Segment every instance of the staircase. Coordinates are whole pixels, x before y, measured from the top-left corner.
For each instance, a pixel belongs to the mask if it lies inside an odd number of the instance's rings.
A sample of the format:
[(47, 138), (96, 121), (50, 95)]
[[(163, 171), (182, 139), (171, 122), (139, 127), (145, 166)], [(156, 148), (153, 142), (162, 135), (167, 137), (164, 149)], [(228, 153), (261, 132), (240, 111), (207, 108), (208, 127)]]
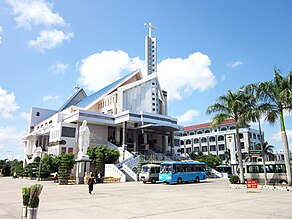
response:
[(210, 167), (207, 167), (207, 171), (212, 175), (210, 175), (207, 177), (214, 178), (224, 178), (228, 179), (228, 175), (227, 173), (223, 173), (219, 172), (216, 170)]

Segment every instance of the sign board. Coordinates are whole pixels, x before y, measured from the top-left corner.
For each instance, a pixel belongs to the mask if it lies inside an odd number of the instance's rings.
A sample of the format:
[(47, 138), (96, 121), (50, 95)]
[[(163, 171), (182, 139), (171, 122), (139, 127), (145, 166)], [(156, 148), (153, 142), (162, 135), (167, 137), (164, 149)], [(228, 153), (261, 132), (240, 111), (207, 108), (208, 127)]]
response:
[(257, 181), (253, 180), (248, 180), (246, 183), (248, 189), (251, 188), (258, 188), (258, 184)]
[(259, 150), (250, 150), (249, 153), (250, 156), (261, 156), (261, 151)]

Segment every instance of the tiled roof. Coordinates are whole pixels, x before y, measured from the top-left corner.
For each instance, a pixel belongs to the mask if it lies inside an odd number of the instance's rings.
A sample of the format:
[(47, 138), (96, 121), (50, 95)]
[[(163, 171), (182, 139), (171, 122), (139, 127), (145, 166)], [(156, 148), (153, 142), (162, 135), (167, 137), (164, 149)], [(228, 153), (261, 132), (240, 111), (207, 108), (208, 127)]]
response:
[[(205, 128), (210, 128), (211, 126), (211, 121), (210, 123), (196, 124), (198, 125), (186, 126), (184, 127), (184, 131), (188, 131), (200, 129)], [(219, 124), (222, 125), (235, 124), (235, 120), (233, 119), (228, 119), (223, 122)]]
[(99, 98), (103, 95), (108, 92), (114, 88), (122, 82), (131, 76), (137, 73), (139, 71), (134, 71), (136, 72), (132, 72), (117, 80), (98, 91), (90, 95), (83, 99), (78, 103), (77, 102), (76, 106), (85, 107), (89, 105), (91, 103)]
[[(85, 97), (87, 96), (83, 89), (79, 89), (78, 91), (74, 93), (71, 97), (69, 97), (65, 103), (60, 107), (58, 111), (60, 112), (61, 111), (74, 104), (74, 99), (80, 94), (84, 96)], [(78, 102), (78, 99), (77, 100)]]

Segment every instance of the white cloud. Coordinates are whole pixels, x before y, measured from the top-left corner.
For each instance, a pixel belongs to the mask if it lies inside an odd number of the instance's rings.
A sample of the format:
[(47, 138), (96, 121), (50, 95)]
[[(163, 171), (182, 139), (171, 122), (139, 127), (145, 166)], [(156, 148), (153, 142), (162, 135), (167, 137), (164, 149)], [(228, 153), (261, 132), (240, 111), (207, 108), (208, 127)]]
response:
[(56, 96), (46, 95), (48, 96), (43, 96), (43, 101), (46, 101), (44, 102), (49, 101), (53, 101), (61, 99), (60, 98), (60, 96)]
[(243, 64), (241, 61), (236, 61), (234, 62), (229, 64), (226, 66), (233, 68), (237, 67)]
[(20, 27), (24, 26), (25, 27), (31, 27), (32, 24), (37, 25), (47, 25), (45, 26), (57, 25), (61, 26), (65, 25), (65, 21), (64, 20), (58, 13), (54, 13), (52, 10), (53, 4), (51, 4), (43, 0), (6, 0), (6, 1), (13, 9), (13, 13), (16, 17), (15, 16), (15, 20)]
[(191, 110), (186, 111), (184, 114), (176, 116), (176, 117), (178, 120), (179, 125), (181, 123), (186, 123), (191, 122), (197, 117), (201, 114), (200, 113), (199, 111), (194, 109), (189, 109)]
[[(282, 141), (281, 136), (281, 132), (277, 132), (277, 133), (272, 134), (270, 138), (275, 141), (280, 142)], [(292, 130), (286, 130), (286, 134), (287, 134), (288, 141), (291, 141), (292, 139)]]
[(85, 87), (90, 90), (95, 91), (99, 90), (105, 86), (121, 77), (125, 71), (129, 72), (141, 68), (145, 63), (138, 57), (134, 58), (130, 58), (127, 53), (120, 50), (117, 51), (103, 51), (100, 53), (96, 53), (89, 56), (82, 60), (77, 66), (80, 72), (80, 75), (78, 79), (78, 84)]
[(21, 139), (25, 133), (26, 132), (20, 131), (19, 131), (14, 127), (0, 127), (0, 139), (1, 143), (3, 141), (15, 142), (18, 145), (21, 140)]
[(30, 112), (21, 112), (19, 115), (20, 118), (23, 119), (27, 120), (28, 122), (30, 119)]
[(0, 86), (0, 117), (7, 119), (10, 119), (14, 117), (12, 116), (14, 115), (10, 114), (20, 108), (19, 107), (15, 100), (15, 96), (13, 92), (12, 93), (8, 93), (8, 91), (3, 89)]
[(226, 75), (221, 75), (221, 79), (223, 82), (226, 78)]
[(66, 71), (69, 65), (67, 64), (61, 63), (59, 62), (55, 64), (50, 67), (49, 69), (55, 73), (56, 74), (62, 75), (65, 74)]
[[(3, 29), (1, 25), (0, 28), (0, 34), (3, 32)], [(2, 37), (0, 36), (0, 45), (2, 42)]]
[(40, 50), (47, 49), (55, 48), (58, 45), (64, 43), (62, 42), (70, 40), (73, 36), (74, 35), (72, 32), (68, 33), (65, 33), (62, 31), (54, 29), (55, 30), (50, 31), (46, 30), (45, 31), (41, 31), (39, 36), (38, 36), (36, 40), (30, 40), (28, 44), (29, 44), (30, 47), (34, 47)]
[(203, 54), (199, 52), (195, 52), (197, 53), (190, 54), (188, 58), (184, 59), (180, 58), (163, 60), (158, 66), (158, 74), (160, 82), (162, 89), (168, 90), (168, 100), (178, 100), (182, 99), (182, 96), (189, 95), (195, 90), (203, 91), (211, 88), (215, 86), (216, 82), (215, 76), (210, 69), (211, 61), (208, 56)]
[[(44, 49), (50, 49), (54, 48), (59, 45), (61, 45), (64, 41), (69, 40), (73, 37), (73, 33), (69, 31), (66, 31), (63, 29), (71, 27), (65, 21), (59, 14), (52, 11), (53, 6), (54, 5), (44, 0), (5, 0), (12, 8), (16, 23), (17, 23), (18, 27), (25, 27), (30, 28), (34, 25), (36, 26), (40, 26), (43, 30), (39, 32), (39, 36), (34, 40), (30, 40), (28, 43), (29, 47), (33, 47), (38, 49), (42, 51)], [(58, 29), (55, 28), (58, 27)]]

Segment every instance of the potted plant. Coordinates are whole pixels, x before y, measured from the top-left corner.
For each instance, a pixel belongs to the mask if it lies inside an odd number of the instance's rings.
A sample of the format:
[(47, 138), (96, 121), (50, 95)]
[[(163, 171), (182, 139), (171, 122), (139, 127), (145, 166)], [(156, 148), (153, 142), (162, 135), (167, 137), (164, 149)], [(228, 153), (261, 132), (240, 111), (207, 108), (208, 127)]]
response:
[(36, 185), (32, 185), (30, 189), (30, 193), (29, 202), (27, 210), (27, 218), (30, 219), (36, 219), (37, 217), (37, 212), (39, 204), (40, 199), (39, 198), (40, 194), (42, 190), (43, 186), (39, 184), (34, 184)]
[(27, 218), (27, 208), (29, 204), (30, 194), (30, 188), (28, 187), (24, 187), (26, 188), (22, 188), (22, 194), (23, 202), (22, 213), (22, 217), (23, 219)]

